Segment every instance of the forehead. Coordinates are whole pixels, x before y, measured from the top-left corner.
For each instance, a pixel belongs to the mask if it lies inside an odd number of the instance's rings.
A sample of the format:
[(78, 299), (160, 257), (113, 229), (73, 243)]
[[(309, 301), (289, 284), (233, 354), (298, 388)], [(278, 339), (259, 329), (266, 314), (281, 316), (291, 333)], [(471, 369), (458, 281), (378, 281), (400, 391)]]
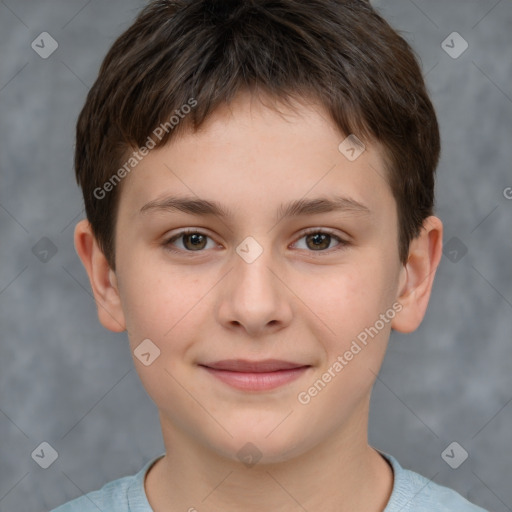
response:
[(276, 207), (295, 199), (333, 194), (342, 195), (362, 204), (374, 203), (377, 208), (390, 199), (391, 192), (387, 183), (382, 148), (376, 143), (367, 144), (363, 152), (354, 160), (347, 158), (346, 148), (353, 139), (340, 132), (325, 109), (314, 103), (293, 103), (291, 109), (286, 105), (262, 101), (247, 94), (240, 94), (232, 102), (217, 109), (196, 132), (182, 132), (165, 145), (150, 152), (125, 179), (121, 196), (121, 209), (128, 209), (132, 216), (146, 204), (172, 193), (227, 203), (237, 209)]

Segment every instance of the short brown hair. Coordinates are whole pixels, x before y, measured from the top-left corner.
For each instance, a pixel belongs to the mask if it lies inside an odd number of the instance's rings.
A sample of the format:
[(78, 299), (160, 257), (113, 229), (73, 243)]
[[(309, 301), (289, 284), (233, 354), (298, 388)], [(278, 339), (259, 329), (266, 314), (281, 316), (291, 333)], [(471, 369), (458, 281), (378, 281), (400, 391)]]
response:
[[(133, 24), (116, 40), (103, 61), (98, 78), (89, 92), (77, 123), (75, 161), (76, 178), (83, 191), (86, 214), (98, 243), (111, 267), (115, 269), (115, 227), (121, 187), (112, 182), (113, 175), (133, 150), (153, 141), (155, 148), (165, 144), (173, 135), (186, 129), (196, 130), (223, 103), (228, 102), (240, 91), (262, 92), (288, 105), (291, 98), (309, 98), (326, 108), (343, 135), (354, 134), (363, 141), (378, 140), (384, 148), (388, 182), (397, 204), (400, 261), (406, 263), (410, 241), (418, 235), (424, 219), (432, 214), (434, 199), (434, 176), (440, 153), (439, 129), (434, 109), (426, 90), (421, 70), (410, 46), (372, 7), (366, 0), (156, 0), (150, 2), (140, 13)], [(152, 134), (183, 106), (189, 104), (192, 97), (196, 103), (194, 108), (156, 141)], [(100, 189), (109, 193), (98, 199)], [(111, 186), (103, 188), (110, 179)]]

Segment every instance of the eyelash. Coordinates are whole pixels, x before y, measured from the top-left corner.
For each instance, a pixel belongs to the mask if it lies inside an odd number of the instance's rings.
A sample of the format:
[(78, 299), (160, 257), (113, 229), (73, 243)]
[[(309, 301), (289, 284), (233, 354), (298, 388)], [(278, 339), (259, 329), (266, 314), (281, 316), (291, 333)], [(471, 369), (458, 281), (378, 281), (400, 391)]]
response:
[[(301, 234), (297, 241), (311, 234), (326, 234), (337, 240), (340, 243), (334, 248), (315, 251), (311, 250), (307, 251), (313, 255), (317, 255), (319, 253), (326, 253), (330, 254), (338, 250), (341, 250), (350, 245), (348, 241), (341, 238), (330, 230), (326, 229), (311, 228)], [(164, 248), (170, 252), (178, 254), (190, 253), (192, 254), (205, 252), (205, 249), (196, 251), (182, 250), (183, 249), (177, 250), (172, 248), (171, 243), (186, 235), (193, 234), (197, 234), (205, 236), (208, 238), (212, 239), (210, 236), (196, 229), (187, 229), (179, 232), (163, 242)]]

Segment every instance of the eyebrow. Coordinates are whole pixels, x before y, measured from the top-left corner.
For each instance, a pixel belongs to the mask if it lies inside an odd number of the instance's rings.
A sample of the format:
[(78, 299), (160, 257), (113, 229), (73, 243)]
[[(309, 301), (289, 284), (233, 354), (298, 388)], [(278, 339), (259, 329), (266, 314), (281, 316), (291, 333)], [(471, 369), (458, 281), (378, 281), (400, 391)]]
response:
[[(277, 219), (283, 218), (317, 214), (331, 212), (345, 212), (361, 214), (370, 214), (371, 210), (363, 204), (349, 197), (335, 195), (331, 198), (323, 197), (312, 199), (301, 199), (292, 201), (286, 204), (280, 205), (277, 211)], [(140, 210), (140, 215), (152, 211), (180, 211), (194, 215), (214, 215), (223, 218), (235, 217), (234, 213), (217, 202), (187, 196), (183, 197), (173, 196), (166, 196), (166, 197), (153, 200), (145, 204)]]

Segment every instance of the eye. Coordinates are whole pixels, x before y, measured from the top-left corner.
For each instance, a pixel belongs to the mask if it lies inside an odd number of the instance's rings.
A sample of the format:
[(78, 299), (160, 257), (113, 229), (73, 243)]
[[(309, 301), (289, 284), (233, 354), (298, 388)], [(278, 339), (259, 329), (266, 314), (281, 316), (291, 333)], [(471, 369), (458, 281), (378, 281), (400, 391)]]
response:
[[(314, 252), (327, 252), (326, 249), (328, 249), (334, 239), (339, 242), (336, 247), (340, 249), (348, 245), (348, 242), (331, 232), (327, 230), (316, 229), (312, 229), (303, 234), (303, 235), (299, 240), (305, 239), (306, 248)], [(295, 242), (295, 245), (299, 242)]]
[[(210, 237), (202, 232), (194, 230), (185, 230), (178, 233), (166, 241), (163, 244), (167, 249), (173, 252), (184, 252), (182, 251), (193, 252), (199, 252), (206, 248), (213, 248), (211, 247), (207, 247), (207, 241)], [(170, 247), (174, 244), (174, 242), (182, 239), (182, 246), (181, 251), (176, 250)], [(212, 240), (213, 246), (215, 246), (215, 244)]]
[[(162, 244), (168, 250), (175, 253), (192, 252), (201, 252), (205, 249), (212, 248), (216, 246), (215, 242), (207, 235), (197, 230), (190, 229), (184, 230), (174, 235)], [(350, 244), (330, 231), (314, 228), (304, 233), (300, 239), (292, 245), (296, 246), (300, 240), (305, 239), (306, 249), (310, 252), (329, 252), (326, 250), (331, 248), (331, 244), (335, 239), (338, 243), (334, 250), (341, 249)], [(181, 241), (181, 246), (174, 250), (177, 241)], [(208, 248), (208, 239), (210, 239), (212, 244)]]

